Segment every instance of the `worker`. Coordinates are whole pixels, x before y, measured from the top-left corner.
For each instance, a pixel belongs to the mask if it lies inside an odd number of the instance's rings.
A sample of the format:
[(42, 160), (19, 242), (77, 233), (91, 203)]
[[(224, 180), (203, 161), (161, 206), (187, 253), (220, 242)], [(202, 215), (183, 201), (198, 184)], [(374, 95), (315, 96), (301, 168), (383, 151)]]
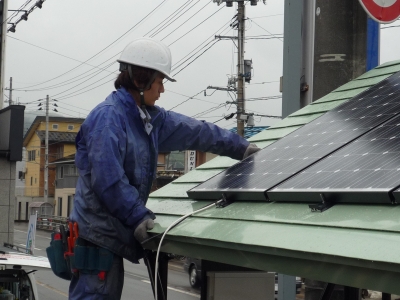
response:
[[(120, 72), (114, 84), (116, 89), (101, 103), (94, 108), (83, 123), (76, 138), (76, 153), (75, 162), (79, 172), (73, 210), (70, 217), (70, 221), (78, 223), (79, 237), (76, 244), (90, 248), (103, 249), (112, 253), (112, 260), (106, 273), (96, 274), (89, 268), (78, 270), (78, 275), (72, 278), (69, 290), (69, 299), (120, 299), (124, 280), (123, 257), (133, 263), (137, 263), (143, 256), (144, 251), (140, 243), (149, 237), (146, 231), (153, 228), (155, 216), (145, 205), (154, 179), (156, 175), (158, 152), (183, 151), (188, 149), (214, 153), (240, 160), (259, 150), (256, 145), (252, 144), (236, 134), (210, 123), (197, 120), (172, 111), (168, 111), (154, 104), (164, 91), (163, 80), (176, 81), (171, 75), (171, 54), (169, 48), (159, 41), (149, 38), (139, 38), (128, 44), (122, 52), (118, 61), (120, 65)], [(103, 263), (106, 261), (98, 258), (98, 262), (88, 262), (83, 265)], [(96, 255), (101, 257), (104, 254), (89, 255), (85, 258), (92, 261)], [(77, 261), (83, 258), (74, 257)]]

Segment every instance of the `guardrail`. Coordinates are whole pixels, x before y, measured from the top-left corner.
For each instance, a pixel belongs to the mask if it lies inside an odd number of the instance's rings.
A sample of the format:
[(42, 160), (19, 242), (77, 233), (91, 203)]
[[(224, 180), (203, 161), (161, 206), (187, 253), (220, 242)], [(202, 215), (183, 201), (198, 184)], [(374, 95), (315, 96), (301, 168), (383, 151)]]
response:
[(37, 217), (37, 221), (36, 228), (46, 230), (52, 231), (59, 230), (59, 225), (63, 225), (67, 227), (68, 219), (67, 217), (56, 216), (52, 215), (38, 215)]

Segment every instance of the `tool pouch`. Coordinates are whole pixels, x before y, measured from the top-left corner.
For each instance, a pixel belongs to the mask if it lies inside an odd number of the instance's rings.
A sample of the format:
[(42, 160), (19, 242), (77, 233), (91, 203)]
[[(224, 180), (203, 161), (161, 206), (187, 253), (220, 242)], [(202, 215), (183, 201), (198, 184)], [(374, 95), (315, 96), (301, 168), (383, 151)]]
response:
[(82, 239), (78, 238), (77, 242), (74, 249), (74, 267), (80, 272), (88, 274), (97, 274), (102, 271), (108, 272), (112, 266), (114, 255), (111, 251), (100, 247)]
[(67, 280), (71, 280), (72, 275), (71, 270), (68, 265), (68, 263), (64, 255), (64, 248), (62, 240), (59, 233), (53, 232), (51, 235), (51, 239), (50, 246), (46, 250), (47, 254), (50, 264), (51, 268), (55, 275), (63, 279)]

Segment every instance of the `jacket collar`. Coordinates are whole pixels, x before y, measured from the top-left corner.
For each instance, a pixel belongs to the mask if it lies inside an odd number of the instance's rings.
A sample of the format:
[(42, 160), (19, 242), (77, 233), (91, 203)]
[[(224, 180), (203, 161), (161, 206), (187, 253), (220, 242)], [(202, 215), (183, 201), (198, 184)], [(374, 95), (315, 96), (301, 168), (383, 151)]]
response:
[[(123, 87), (120, 87), (116, 92), (117, 97), (118, 97), (120, 102), (127, 108), (127, 112), (133, 114), (134, 116), (138, 116), (139, 112), (138, 107), (135, 100), (131, 94)], [(160, 110), (158, 106), (146, 106), (147, 111), (148, 111), (151, 116), (152, 120), (160, 113)]]

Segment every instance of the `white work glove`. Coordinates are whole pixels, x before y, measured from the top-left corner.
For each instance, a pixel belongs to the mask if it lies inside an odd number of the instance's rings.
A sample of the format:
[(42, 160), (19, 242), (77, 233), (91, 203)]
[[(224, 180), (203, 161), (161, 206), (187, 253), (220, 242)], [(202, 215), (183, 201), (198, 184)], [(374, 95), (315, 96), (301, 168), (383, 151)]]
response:
[(261, 150), (261, 149), (257, 147), (257, 145), (251, 143), (247, 148), (244, 154), (243, 159), (244, 159), (258, 151)]
[(149, 219), (146, 219), (137, 226), (134, 232), (134, 236), (137, 241), (141, 243), (146, 240), (149, 239), (149, 234), (148, 236), (147, 230), (150, 230), (154, 228), (154, 222), (151, 218), (147, 218)]

